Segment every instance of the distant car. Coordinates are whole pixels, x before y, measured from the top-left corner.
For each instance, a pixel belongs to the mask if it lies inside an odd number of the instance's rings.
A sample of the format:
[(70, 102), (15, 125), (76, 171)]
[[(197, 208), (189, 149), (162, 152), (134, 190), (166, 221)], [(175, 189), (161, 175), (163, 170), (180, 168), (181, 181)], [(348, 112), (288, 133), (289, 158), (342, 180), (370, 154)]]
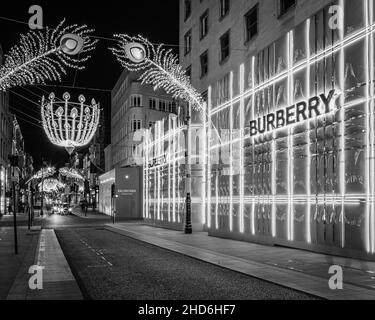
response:
[(65, 215), (71, 215), (72, 213), (72, 209), (68, 203), (64, 203), (62, 206), (62, 214)]

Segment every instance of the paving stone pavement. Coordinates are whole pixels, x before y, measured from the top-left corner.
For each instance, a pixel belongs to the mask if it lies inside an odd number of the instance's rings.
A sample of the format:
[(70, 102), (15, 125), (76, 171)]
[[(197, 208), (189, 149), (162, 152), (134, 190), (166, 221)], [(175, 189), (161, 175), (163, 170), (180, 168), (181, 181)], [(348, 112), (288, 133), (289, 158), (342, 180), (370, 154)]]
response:
[[(364, 299), (371, 300), (375, 299), (375, 263), (353, 259), (349, 259), (293, 249), (267, 246), (232, 240), (212, 237), (203, 232), (198, 232), (188, 236), (181, 232), (151, 227), (141, 223), (120, 223), (115, 225), (108, 224), (107, 229), (151, 244), (233, 270), (277, 284), (327, 299), (351, 300)], [(337, 265), (343, 267), (344, 281), (344, 290), (330, 290), (328, 283), (330, 276), (328, 270), (331, 265)]]
[[(83, 299), (82, 294), (74, 277), (67, 262), (56, 237), (54, 230), (49, 230), (43, 229), (40, 234), (39, 243), (36, 252), (30, 251), (24, 262), (10, 291), (7, 298), (9, 300), (79, 300)], [(43, 290), (31, 290), (29, 287), (29, 280), (31, 276), (28, 272), (31, 265), (37, 265), (43, 268)]]

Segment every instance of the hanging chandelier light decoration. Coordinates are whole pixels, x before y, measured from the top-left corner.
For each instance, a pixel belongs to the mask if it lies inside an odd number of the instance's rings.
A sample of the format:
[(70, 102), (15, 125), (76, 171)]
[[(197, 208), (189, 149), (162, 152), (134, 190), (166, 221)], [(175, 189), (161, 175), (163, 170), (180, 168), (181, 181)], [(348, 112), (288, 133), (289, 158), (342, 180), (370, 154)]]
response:
[(63, 167), (65, 168), (59, 168), (59, 173), (63, 176), (67, 178), (73, 179), (81, 181), (84, 181), (85, 179), (78, 171), (72, 168)]
[(65, 184), (56, 179), (47, 179), (42, 182), (41, 181), (38, 185), (39, 190), (43, 190), (42, 191), (47, 193), (56, 192), (61, 189), (65, 188)]
[(29, 179), (26, 183), (26, 184), (34, 180), (38, 180), (47, 178), (55, 174), (56, 170), (54, 167), (47, 167), (41, 169)]
[(92, 139), (99, 125), (100, 113), (100, 104), (93, 99), (91, 101), (91, 105), (85, 104), (86, 98), (82, 95), (79, 96), (77, 103), (69, 101), (71, 97), (69, 93), (65, 93), (63, 96), (63, 101), (56, 101), (55, 93), (51, 93), (47, 100), (43, 95), (41, 110), (41, 115), (43, 127), (50, 141), (55, 145), (65, 147), (70, 156), (76, 148), (86, 146)]
[(0, 91), (15, 87), (28, 85), (43, 84), (47, 81), (54, 81), (61, 82), (61, 74), (65, 75), (68, 69), (84, 70), (84, 64), (90, 57), (89, 52), (95, 49), (98, 40), (93, 40), (90, 36), (94, 30), (88, 29), (86, 25), (79, 26), (76, 24), (69, 26), (65, 26), (65, 19), (54, 29), (47, 28), (42, 31), (32, 31), (22, 36), (19, 44), (12, 47), (9, 54), (5, 55), (5, 61), (4, 65), (0, 67)]
[(196, 110), (205, 115), (205, 108), (203, 98), (191, 84), (185, 70), (178, 62), (178, 57), (172, 53), (172, 50), (167, 50), (161, 45), (155, 46), (142, 36), (132, 37), (125, 34), (117, 34), (113, 36), (119, 39), (117, 47), (110, 49), (123, 67), (130, 71), (144, 71), (140, 78), (143, 84), (153, 85), (155, 90), (159, 89), (163, 89), (175, 99), (180, 99), (189, 103)]

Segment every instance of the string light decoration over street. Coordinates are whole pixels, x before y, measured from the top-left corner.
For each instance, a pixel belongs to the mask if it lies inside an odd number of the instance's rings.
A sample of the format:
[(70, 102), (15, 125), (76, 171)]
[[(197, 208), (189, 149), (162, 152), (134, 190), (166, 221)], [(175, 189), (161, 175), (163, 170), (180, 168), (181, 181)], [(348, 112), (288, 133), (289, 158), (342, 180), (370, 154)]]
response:
[(56, 169), (53, 167), (47, 167), (41, 169), (29, 179), (26, 183), (26, 184), (30, 182), (30, 181), (44, 179), (54, 175), (56, 173)]
[(52, 179), (47, 179), (42, 182), (41, 181), (38, 185), (39, 190), (41, 190), (46, 193), (56, 192), (60, 189), (63, 189), (65, 186), (65, 184), (56, 179), (50, 178)]
[(59, 168), (59, 173), (63, 176), (71, 179), (80, 180), (84, 181), (85, 180), (83, 176), (76, 170), (72, 168), (63, 167), (65, 168)]
[[(31, 31), (25, 35), (21, 35), (20, 43), (11, 48), (9, 54), (5, 55), (5, 63), (0, 69), (0, 91), (15, 87), (23, 86), (27, 85), (46, 84), (46, 81), (57, 82), (61, 82), (61, 74), (66, 75), (67, 69), (84, 70), (84, 64), (90, 57), (89, 52), (95, 49), (98, 40), (88, 37), (94, 30), (88, 29), (86, 25), (79, 26), (76, 24), (69, 26), (65, 26), (65, 19), (54, 29), (47, 28), (42, 31)], [(78, 57), (73, 57), (79, 55)]]
[(71, 97), (69, 93), (64, 93), (63, 97), (63, 101), (55, 101), (55, 94), (51, 93), (47, 100), (43, 95), (42, 99), (41, 114), (43, 127), (50, 141), (55, 145), (65, 147), (70, 156), (76, 148), (83, 147), (90, 143), (99, 125), (100, 113), (100, 105), (93, 98), (90, 105), (85, 104), (86, 98), (82, 95), (78, 96), (79, 103), (70, 102)]

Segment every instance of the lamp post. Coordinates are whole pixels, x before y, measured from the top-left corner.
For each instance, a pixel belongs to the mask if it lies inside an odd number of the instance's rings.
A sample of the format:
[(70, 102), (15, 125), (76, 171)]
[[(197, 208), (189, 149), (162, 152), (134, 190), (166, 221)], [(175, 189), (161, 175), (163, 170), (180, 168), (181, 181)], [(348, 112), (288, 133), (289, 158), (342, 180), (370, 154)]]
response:
[(184, 230), (185, 234), (192, 234), (191, 210), (191, 175), (190, 152), (190, 123), (191, 119), (190, 114), (190, 103), (186, 109), (185, 124), (186, 128), (185, 141), (185, 193), (186, 197), (185, 202), (185, 223)]

